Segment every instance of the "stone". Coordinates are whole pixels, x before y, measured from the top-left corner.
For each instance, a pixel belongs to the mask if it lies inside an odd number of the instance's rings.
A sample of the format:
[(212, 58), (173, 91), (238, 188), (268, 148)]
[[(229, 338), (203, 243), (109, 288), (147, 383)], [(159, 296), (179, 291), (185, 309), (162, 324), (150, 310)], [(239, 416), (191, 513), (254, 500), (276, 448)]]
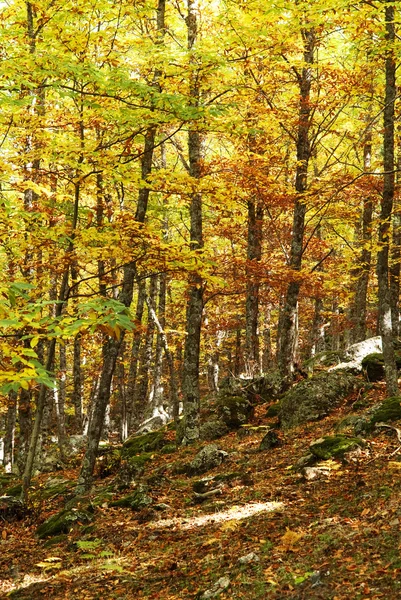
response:
[(392, 422), (401, 419), (401, 397), (392, 397), (385, 399), (373, 412), (369, 424), (371, 430), (375, 424), (381, 422)]
[(110, 507), (126, 507), (131, 509), (135, 511), (139, 511), (149, 506), (153, 503), (153, 499), (147, 494), (148, 490), (147, 486), (140, 485), (134, 492), (121, 498), (118, 500), (110, 503)]
[(280, 444), (280, 440), (277, 434), (274, 430), (271, 430), (266, 433), (261, 442), (259, 447), (259, 451), (264, 451), (269, 450), (276, 447)]
[(217, 410), (219, 417), (226, 425), (230, 429), (237, 429), (242, 425), (249, 422), (253, 418), (254, 412), (254, 407), (248, 399), (242, 396), (222, 395), (218, 398)]
[(323, 460), (327, 460), (331, 458), (342, 458), (346, 453), (351, 451), (358, 447), (365, 446), (365, 442), (361, 438), (344, 436), (346, 435), (337, 435), (320, 438), (312, 443), (309, 448), (310, 452), (317, 458)]
[(216, 581), (210, 589), (206, 591), (200, 596), (201, 600), (208, 600), (218, 596), (229, 587), (231, 583), (229, 577), (225, 576)]
[(252, 563), (256, 563), (260, 562), (260, 558), (259, 557), (255, 552), (252, 552), (239, 558), (238, 561), (239, 564), (244, 565)]
[(220, 465), (228, 454), (228, 453), (220, 449), (215, 444), (210, 444), (201, 449), (187, 467), (186, 471), (190, 476), (202, 474)]
[(200, 426), (200, 430), (199, 434), (201, 440), (206, 441), (210, 441), (221, 438), (229, 432), (229, 428), (224, 421), (215, 419), (207, 421)]
[(163, 431), (154, 431), (142, 434), (133, 436), (124, 442), (122, 450), (122, 458), (131, 457), (145, 452), (147, 453), (159, 450), (168, 443), (165, 439)]
[(64, 533), (68, 533), (75, 524), (79, 523), (81, 524), (90, 522), (93, 518), (93, 514), (86, 509), (74, 507), (65, 509), (54, 515), (49, 518), (37, 528), (36, 532), (39, 538), (41, 539)]
[(306, 422), (318, 420), (326, 416), (334, 409), (339, 406), (346, 397), (354, 391), (363, 388), (364, 382), (359, 378), (347, 372), (322, 372), (309, 379), (300, 382), (285, 393), (280, 403), (279, 419), (283, 428), (287, 429)]
[(362, 362), (365, 357), (373, 353), (382, 353), (382, 341), (381, 336), (375, 336), (349, 346), (345, 353), (345, 360), (329, 369), (329, 372), (343, 370), (357, 373), (362, 371)]

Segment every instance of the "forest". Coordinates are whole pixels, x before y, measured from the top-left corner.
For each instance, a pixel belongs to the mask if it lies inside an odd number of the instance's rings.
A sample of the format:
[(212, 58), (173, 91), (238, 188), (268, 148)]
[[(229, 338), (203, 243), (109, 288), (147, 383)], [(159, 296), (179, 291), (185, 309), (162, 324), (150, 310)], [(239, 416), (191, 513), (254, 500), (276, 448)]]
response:
[[(388, 428), (387, 438), (401, 429), (381, 423), (401, 418), (398, 369), (400, 365), (401, 159), (397, 74), (401, 53), (398, 3), (382, 0), (115, 0), (2, 0), (0, 7), (0, 271), (0, 474), (6, 483), (20, 481), (13, 510), (31, 510), (36, 488), (31, 482), (40, 473), (66, 468), (75, 443), (79, 448), (74, 470), (74, 497), (90, 493), (96, 477), (116, 471), (114, 447), (129, 449), (143, 436), (167, 430), (167, 442), (185, 452), (239, 427), (247, 428), (262, 404), (280, 400), (279, 422), (284, 428), (302, 424), (296, 392), (324, 375), (321, 385), (335, 385), (334, 399), (315, 407), (320, 420), (341, 398), (361, 393), (361, 368), (340, 368), (351, 359), (348, 349), (367, 344), (371, 365), (364, 364), (363, 374), (367, 387), (380, 379), (378, 396), (393, 410), (391, 420), (379, 411), (368, 423)], [(272, 428), (266, 443), (273, 447), (283, 444)], [(205, 429), (205, 420), (215, 410), (222, 418)], [(215, 495), (213, 489), (201, 489), (202, 501)], [(117, 461), (119, 469), (128, 456), (122, 452)]]

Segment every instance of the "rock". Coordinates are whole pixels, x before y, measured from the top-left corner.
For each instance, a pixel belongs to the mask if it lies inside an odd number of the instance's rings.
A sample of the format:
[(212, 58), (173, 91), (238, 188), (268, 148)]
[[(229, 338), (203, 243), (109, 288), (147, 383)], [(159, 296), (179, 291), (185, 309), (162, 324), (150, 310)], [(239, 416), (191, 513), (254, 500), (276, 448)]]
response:
[(93, 514), (86, 509), (74, 507), (65, 509), (54, 515), (48, 519), (37, 528), (36, 532), (39, 538), (41, 539), (63, 533), (68, 533), (76, 523), (89, 523), (93, 518)]
[(200, 596), (201, 600), (208, 600), (211, 598), (217, 597), (219, 595), (230, 586), (231, 583), (229, 578), (226, 576), (221, 578), (213, 584), (212, 588), (206, 591)]
[(140, 485), (134, 492), (116, 501), (110, 503), (110, 507), (125, 507), (130, 508), (135, 511), (141, 510), (147, 507), (152, 504), (153, 500), (148, 494), (148, 490), (147, 486)]
[(267, 410), (266, 413), (266, 418), (273, 418), (278, 416), (279, 415), (280, 407), (280, 402), (276, 402), (276, 403), (270, 405)]
[(241, 557), (238, 559), (238, 563), (244, 565), (252, 563), (256, 563), (260, 562), (260, 558), (259, 557), (255, 552), (251, 552), (251, 553)]
[(59, 470), (63, 469), (64, 465), (60, 457), (60, 452), (58, 448), (52, 445), (50, 448), (46, 450), (40, 460), (40, 464), (37, 465), (37, 470), (43, 473), (48, 473)]
[(372, 429), (376, 423), (383, 422), (392, 422), (401, 419), (401, 397), (391, 397), (384, 400), (373, 412), (371, 418), (369, 422), (369, 428)]
[(316, 456), (314, 456), (314, 455), (310, 453), (302, 457), (295, 463), (294, 468), (297, 471), (303, 470), (306, 466), (307, 467), (314, 465), (316, 461)]
[(278, 446), (280, 444), (280, 440), (277, 434), (274, 430), (271, 430), (266, 433), (261, 442), (259, 447), (259, 451), (266, 451)]
[(213, 444), (203, 447), (189, 464), (186, 471), (190, 476), (202, 474), (220, 465), (228, 454), (228, 453), (220, 449), (216, 445)]
[(122, 450), (122, 458), (128, 458), (145, 452), (147, 453), (159, 450), (168, 443), (165, 439), (163, 431), (154, 431), (143, 434), (133, 436), (124, 442)]
[(248, 399), (242, 396), (236, 396), (225, 394), (227, 395), (221, 395), (218, 400), (217, 410), (219, 417), (226, 425), (229, 429), (237, 429), (242, 425), (249, 422), (253, 418), (254, 412), (254, 407)]
[(376, 336), (350, 346), (345, 352), (345, 361), (329, 369), (330, 372), (341, 370), (356, 372), (362, 372), (362, 362), (365, 357), (373, 353), (382, 353), (382, 341), (381, 336)]
[(147, 463), (152, 460), (152, 453), (142, 453), (141, 455), (129, 457), (125, 460), (121, 461), (120, 467), (115, 481), (116, 485), (121, 488), (128, 487), (136, 480), (143, 475)]
[(66, 439), (67, 453), (69, 455), (74, 455), (78, 453), (83, 450), (86, 445), (87, 439), (87, 435), (71, 435)]
[(120, 449), (111, 447), (110, 447), (105, 450), (103, 449), (100, 456), (98, 458), (96, 468), (96, 473), (98, 477), (102, 479), (114, 474), (119, 470), (121, 463), (122, 458)]
[(213, 420), (207, 421), (200, 426), (200, 439), (204, 441), (211, 441), (222, 437), (228, 433), (229, 429), (227, 425), (221, 420)]
[(348, 437), (340, 434), (333, 436), (328, 436), (317, 440), (312, 443), (309, 448), (311, 453), (319, 459), (326, 460), (331, 458), (342, 457), (348, 452), (352, 451), (357, 447), (365, 446), (365, 442), (361, 438), (353, 437)]
[(317, 466), (315, 467), (304, 467), (302, 470), (302, 475), (306, 481), (318, 480), (327, 477), (330, 473), (330, 469), (326, 467), (322, 466)]
[(284, 428), (289, 428), (306, 422), (320, 419), (330, 413), (334, 408), (338, 407), (345, 398), (353, 391), (362, 388), (364, 383), (361, 379), (349, 373), (343, 372), (325, 372), (318, 374), (310, 379), (301, 381), (287, 392), (282, 398), (279, 416), (281, 423)]
[(0, 496), (0, 519), (7, 522), (24, 518), (29, 512), (23, 503), (20, 499), (13, 496)]

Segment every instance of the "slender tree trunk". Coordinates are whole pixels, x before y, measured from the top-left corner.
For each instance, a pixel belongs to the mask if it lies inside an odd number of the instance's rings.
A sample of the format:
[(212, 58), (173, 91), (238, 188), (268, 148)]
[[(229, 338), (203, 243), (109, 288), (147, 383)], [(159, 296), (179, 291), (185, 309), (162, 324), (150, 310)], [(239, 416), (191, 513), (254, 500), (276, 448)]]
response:
[(259, 274), (254, 272), (254, 268), (261, 259), (262, 251), (262, 230), (263, 208), (261, 203), (252, 198), (248, 203), (248, 222), (247, 269), (246, 300), (246, 309), (245, 328), (246, 332), (245, 347), (246, 351), (245, 356), (246, 371), (249, 377), (253, 377), (259, 375), (261, 371), (259, 342), (258, 333), (259, 307), (259, 289), (260, 287)]
[[(188, 295), (186, 325), (187, 334), (185, 342), (182, 389), (183, 393), (183, 405), (184, 417), (180, 429), (177, 433), (179, 442), (184, 445), (191, 443), (199, 439), (199, 420), (200, 400), (199, 377), (200, 346), (203, 305), (203, 279), (198, 273), (193, 273), (190, 277), (190, 285)], [(190, 247), (195, 254), (203, 248), (202, 213), (202, 193), (195, 192), (191, 195), (190, 208)], [(202, 134), (195, 129), (190, 129), (188, 136), (188, 151), (190, 174), (195, 184), (201, 179), (201, 169), (203, 154)], [(188, 48), (191, 54), (195, 51), (198, 33), (197, 12), (197, 3), (193, 0), (187, 0), (188, 13), (187, 18)], [(190, 98), (193, 106), (199, 106), (200, 100), (199, 80), (194, 70), (190, 76)], [(192, 55), (190, 60), (195, 70), (196, 59)]]
[[(147, 409), (149, 406), (149, 376), (151, 371), (153, 355), (153, 346), (155, 326), (154, 320), (148, 310), (148, 317), (144, 343), (143, 348), (135, 392), (133, 404), (133, 424), (135, 429), (138, 428), (145, 417)], [(149, 297), (153, 310), (155, 309), (155, 300), (157, 289), (157, 279), (154, 275), (150, 278)]]
[(134, 402), (136, 390), (139, 360), (142, 338), (141, 328), (143, 316), (146, 293), (146, 288), (144, 280), (138, 283), (138, 293), (135, 319), (136, 329), (134, 330), (132, 343), (129, 369), (127, 387), (127, 397), (126, 418), (123, 424), (123, 439), (127, 438), (131, 428), (131, 424), (134, 407)]
[(6, 427), (4, 439), (4, 446), (3, 465), (6, 472), (11, 472), (14, 462), (14, 450), (15, 434), (17, 411), (17, 393), (13, 391), (9, 393), (6, 420)]
[(389, 253), (391, 217), (393, 206), (395, 177), (394, 172), (394, 130), (396, 87), (396, 65), (394, 56), (395, 26), (394, 22), (395, 12), (394, 5), (386, 5), (385, 10), (386, 40), (388, 45), (385, 66), (384, 132), (383, 145), (383, 166), (384, 170), (379, 233), (379, 250), (377, 258), (377, 270), (379, 294), (379, 326), (382, 337), (387, 393), (389, 397), (399, 395), (397, 369), (395, 361), (391, 315), (389, 280)]
[(299, 121), (296, 146), (297, 154), (297, 162), (295, 184), (296, 195), (292, 231), (292, 237), (290, 257), (290, 266), (294, 273), (294, 278), (288, 285), (283, 309), (279, 350), (279, 367), (283, 379), (290, 379), (294, 370), (294, 362), (297, 343), (297, 322), (298, 300), (301, 285), (300, 274), (303, 252), (303, 246), (306, 208), (305, 199), (305, 194), (307, 187), (308, 165), (311, 154), (309, 135), (311, 113), (310, 94), (312, 82), (312, 68), (316, 41), (314, 28), (302, 29), (302, 34), (304, 45), (304, 65), (302, 72), (298, 74), (298, 80), (300, 91)]
[[(96, 456), (106, 413), (110, 398), (112, 380), (119, 351), (124, 338), (124, 331), (119, 341), (108, 337), (103, 347), (103, 363), (98, 395), (96, 399), (88, 432), (88, 442), (83, 462), (78, 480), (77, 493), (90, 489), (96, 460)], [(141, 163), (141, 180), (146, 182), (151, 172), (156, 132), (157, 128), (152, 125), (147, 130), (145, 137), (144, 150)], [(124, 268), (122, 289), (118, 299), (129, 309), (133, 295), (133, 288), (136, 275), (135, 262), (130, 262)], [(146, 215), (150, 190), (146, 184), (139, 191), (137, 208), (135, 217), (137, 222), (144, 223)], [(165, 29), (165, 0), (158, 0), (157, 13), (157, 23), (158, 43), (162, 43)], [(161, 72), (156, 69), (154, 75), (154, 88), (160, 91), (160, 82)]]

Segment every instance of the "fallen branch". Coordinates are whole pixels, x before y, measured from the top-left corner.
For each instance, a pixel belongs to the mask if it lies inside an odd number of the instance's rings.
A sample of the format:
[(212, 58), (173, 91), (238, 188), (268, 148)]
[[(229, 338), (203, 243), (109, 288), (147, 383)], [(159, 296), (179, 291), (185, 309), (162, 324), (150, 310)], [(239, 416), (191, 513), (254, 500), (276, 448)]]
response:
[(216, 495), (221, 495), (222, 493), (222, 489), (223, 488), (220, 487), (213, 489), (203, 493), (198, 493), (194, 492), (194, 500), (196, 503), (200, 503), (207, 499)]
[(394, 430), (396, 432), (398, 441), (399, 441), (401, 445), (401, 429), (395, 427), (382, 422), (378, 423), (376, 423), (376, 427), (383, 427)]

